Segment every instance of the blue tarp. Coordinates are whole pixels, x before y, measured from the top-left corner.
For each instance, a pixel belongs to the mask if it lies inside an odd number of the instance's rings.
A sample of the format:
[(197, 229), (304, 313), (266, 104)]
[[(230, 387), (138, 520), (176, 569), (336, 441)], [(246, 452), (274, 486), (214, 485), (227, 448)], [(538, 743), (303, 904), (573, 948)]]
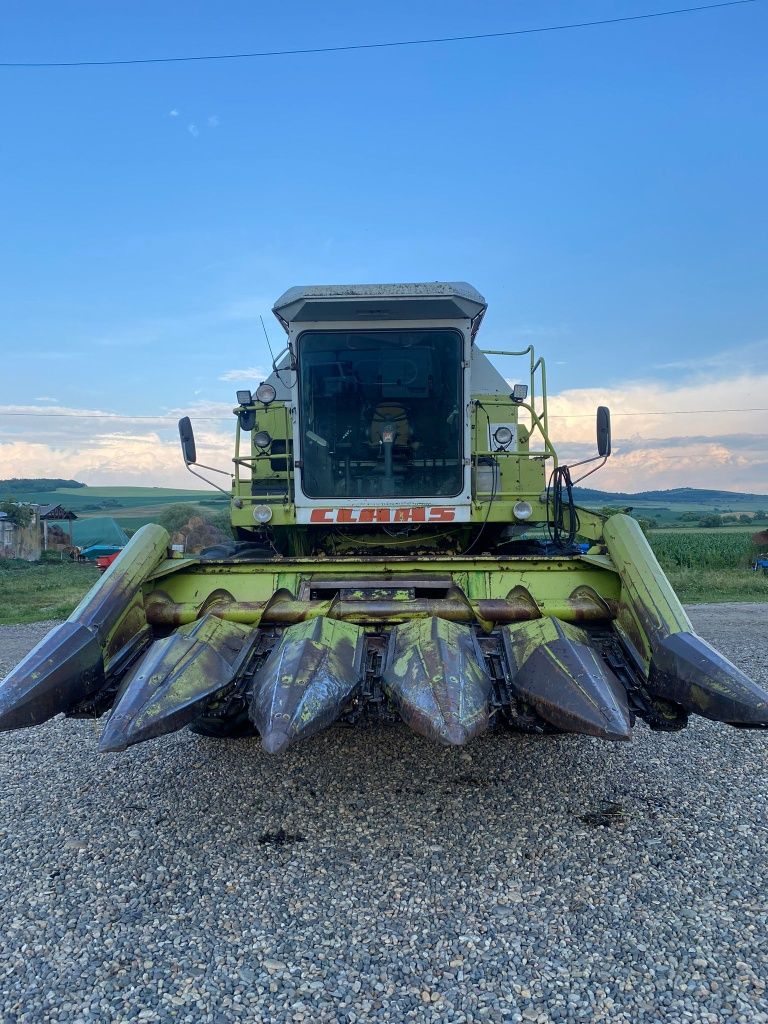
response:
[(81, 549), (96, 545), (106, 545), (121, 548), (128, 542), (128, 537), (113, 517), (101, 516), (100, 517), (82, 518), (69, 522), (56, 523), (68, 536), (70, 524), (72, 528), (73, 544)]
[(81, 550), (81, 555), (88, 559), (96, 559), (100, 557), (111, 555), (121, 550), (121, 546), (103, 545), (99, 544), (88, 547)]

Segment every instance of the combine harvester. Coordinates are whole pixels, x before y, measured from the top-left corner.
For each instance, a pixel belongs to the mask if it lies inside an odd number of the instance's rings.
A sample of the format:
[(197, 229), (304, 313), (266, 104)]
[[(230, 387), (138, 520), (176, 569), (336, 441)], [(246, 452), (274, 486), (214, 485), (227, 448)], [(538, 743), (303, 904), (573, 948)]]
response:
[[(559, 463), (549, 437), (544, 363), (531, 349), (511, 354), (525, 359), (525, 382), (510, 386), (475, 343), (487, 303), (469, 284), (429, 284), (290, 288), (273, 308), (287, 335), (287, 347), (255, 394), (239, 390), (230, 498), (233, 542), (187, 557), (169, 550), (169, 535), (157, 525), (142, 527), (66, 622), (54, 629), (0, 684), (0, 730), (37, 725), (58, 714), (93, 718), (109, 712), (100, 747), (113, 752), (189, 725), (200, 734), (230, 736), (259, 731), (265, 751), (276, 752), (340, 720), (401, 718), (416, 732), (440, 744), (459, 745), (502, 725), (530, 733), (569, 732), (626, 741), (638, 715), (654, 729), (681, 729), (691, 713), (737, 726), (768, 726), (768, 693), (698, 637), (635, 521), (622, 513), (607, 518), (573, 505), (570, 468)], [(610, 455), (610, 414), (597, 411), (597, 452), (589, 473)], [(179, 423), (184, 460), (200, 476), (190, 421)]]

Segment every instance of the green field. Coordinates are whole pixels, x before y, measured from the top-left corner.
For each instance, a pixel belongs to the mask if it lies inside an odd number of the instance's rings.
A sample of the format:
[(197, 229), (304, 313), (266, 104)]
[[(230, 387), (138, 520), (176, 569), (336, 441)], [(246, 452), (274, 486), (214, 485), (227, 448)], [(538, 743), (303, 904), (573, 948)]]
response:
[[(661, 564), (678, 594), (685, 603), (702, 603), (732, 601), (768, 601), (768, 575), (748, 569), (755, 550), (750, 543), (750, 534), (745, 531), (726, 533), (721, 530), (695, 531), (659, 531), (651, 535), (651, 544)], [(12, 624), (64, 618), (71, 612), (87, 590), (100, 577), (94, 565), (65, 562), (31, 563), (9, 560), (0, 562), (0, 624)]]
[[(575, 502), (583, 507), (596, 509), (611, 508), (617, 510), (631, 509), (635, 518), (647, 520), (653, 528), (668, 529), (702, 529), (700, 521), (706, 517), (717, 516), (723, 521), (718, 529), (765, 529), (768, 525), (768, 495), (688, 488), (663, 491), (648, 491), (636, 493), (606, 492), (589, 489), (575, 488)], [(744, 516), (747, 521), (743, 523), (738, 520)]]
[[(221, 511), (227, 509), (227, 498), (212, 491), (153, 487), (98, 486), (94, 487), (62, 488), (53, 490), (14, 492), (13, 500), (33, 502), (39, 504), (61, 504), (64, 508), (72, 511), (80, 518), (109, 515), (116, 519), (124, 529), (134, 530), (148, 522), (153, 522), (167, 505), (188, 502), (193, 510)], [(4, 497), (0, 483), (0, 499)]]
[[(680, 518), (686, 511), (707, 514), (732, 512), (753, 514), (768, 507), (768, 496), (710, 492), (674, 494), (666, 505), (663, 492), (651, 492), (649, 497), (583, 491), (577, 500), (584, 505), (598, 508), (632, 506), (635, 516), (656, 520), (661, 528), (650, 530), (649, 539), (658, 559), (682, 600), (688, 603), (734, 601), (768, 601), (768, 576), (749, 570), (758, 549), (753, 546), (750, 536), (768, 525), (764, 519), (751, 519), (750, 523), (703, 529)], [(14, 493), (14, 499), (40, 503), (59, 503), (82, 517), (111, 515), (127, 531), (156, 520), (168, 504), (189, 503), (191, 513), (211, 513), (227, 511), (227, 499), (210, 491), (153, 487), (61, 487), (54, 490)], [(94, 566), (68, 563), (38, 564), (0, 561), (0, 624), (66, 617), (98, 575)]]
[(750, 568), (759, 549), (752, 543), (752, 530), (745, 528), (732, 530), (719, 528), (715, 529), (653, 531), (650, 536), (650, 543), (661, 565), (681, 599), (688, 603), (736, 601), (768, 601), (768, 576), (761, 572), (754, 572)]
[(66, 561), (30, 563), (19, 560), (0, 560), (0, 624), (14, 624), (67, 618), (85, 593), (99, 577), (99, 570), (92, 564)]
[[(88, 486), (58, 487), (46, 490), (18, 489), (13, 486), (13, 499), (43, 504), (60, 504), (82, 518), (107, 515), (114, 517), (124, 529), (133, 530), (148, 522), (153, 522), (167, 505), (183, 502), (189, 504), (195, 512), (221, 512), (227, 509), (227, 498), (214, 490), (131, 486)], [(576, 488), (576, 503), (585, 507), (622, 509), (631, 507), (636, 517), (648, 520), (653, 528), (670, 529), (699, 529), (697, 522), (683, 517), (715, 515), (726, 516), (749, 515), (749, 523), (720, 526), (722, 530), (755, 530), (768, 528), (768, 517), (755, 515), (768, 509), (768, 496), (733, 492), (694, 490), (640, 492), (636, 494), (618, 493)], [(0, 500), (7, 496), (0, 480)]]
[(715, 569), (727, 571), (750, 568), (756, 552), (749, 529), (734, 530), (714, 529), (655, 531), (650, 534), (651, 546), (664, 569)]

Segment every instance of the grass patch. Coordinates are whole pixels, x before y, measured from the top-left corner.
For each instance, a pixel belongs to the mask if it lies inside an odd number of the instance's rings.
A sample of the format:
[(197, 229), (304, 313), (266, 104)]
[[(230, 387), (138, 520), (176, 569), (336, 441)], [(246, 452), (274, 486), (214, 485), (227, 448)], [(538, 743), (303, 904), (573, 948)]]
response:
[[(768, 602), (768, 575), (747, 569), (753, 553), (748, 537), (736, 534), (724, 535), (719, 531), (654, 535), (650, 538), (654, 550), (673, 587), (682, 601), (687, 603)], [(0, 624), (7, 625), (66, 618), (100, 575), (94, 564), (55, 561), (32, 563), (19, 560), (0, 560)]]
[(755, 572), (748, 570), (730, 569), (726, 570), (679, 568), (666, 570), (666, 574), (681, 601), (685, 603), (768, 602), (768, 577), (761, 572)]
[(99, 578), (99, 572), (94, 564), (65, 562), (45, 562), (31, 563), (19, 560), (2, 560), (0, 564), (0, 624), (7, 625), (66, 618), (76, 606), (87, 591)]

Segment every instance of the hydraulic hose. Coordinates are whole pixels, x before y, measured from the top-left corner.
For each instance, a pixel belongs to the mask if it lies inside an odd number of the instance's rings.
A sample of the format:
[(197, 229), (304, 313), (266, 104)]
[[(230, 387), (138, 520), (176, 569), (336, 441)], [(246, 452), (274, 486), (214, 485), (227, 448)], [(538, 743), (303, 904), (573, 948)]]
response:
[[(573, 485), (568, 465), (563, 465), (555, 468), (552, 472), (547, 490), (547, 511), (548, 527), (550, 538), (554, 545), (559, 548), (567, 548), (573, 545), (578, 529), (578, 517), (576, 513), (573, 495)], [(568, 511), (568, 523), (565, 522), (565, 511), (566, 507)]]

